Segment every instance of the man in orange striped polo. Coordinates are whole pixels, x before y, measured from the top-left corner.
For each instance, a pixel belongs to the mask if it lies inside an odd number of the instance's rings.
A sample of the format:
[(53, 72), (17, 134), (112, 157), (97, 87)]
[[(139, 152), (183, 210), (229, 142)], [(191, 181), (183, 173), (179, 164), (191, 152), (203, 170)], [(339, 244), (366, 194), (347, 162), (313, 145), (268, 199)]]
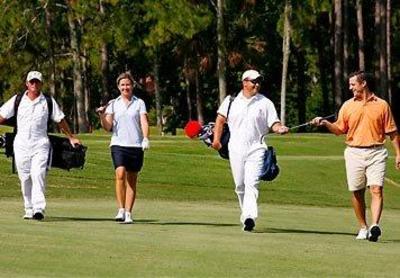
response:
[[(356, 239), (367, 239), (371, 241), (377, 241), (382, 232), (379, 224), (383, 207), (383, 188), (386, 164), (388, 153), (384, 145), (386, 136), (390, 137), (396, 154), (395, 165), (396, 169), (400, 170), (400, 141), (396, 126), (388, 103), (384, 100), (376, 96), (371, 89), (373, 89), (374, 81), (372, 75), (362, 71), (358, 71), (349, 75), (349, 88), (353, 93), (354, 97), (346, 101), (340, 109), (337, 121), (332, 123), (320, 117), (315, 118), (310, 122), (316, 126), (325, 126), (328, 130), (336, 135), (346, 134), (346, 142), (347, 146), (344, 153), (345, 159), (348, 187), (352, 194), (352, 202), (356, 217), (360, 225), (360, 229)], [(368, 186), (371, 196), (371, 207), (372, 225), (368, 228), (366, 217), (365, 190)]]

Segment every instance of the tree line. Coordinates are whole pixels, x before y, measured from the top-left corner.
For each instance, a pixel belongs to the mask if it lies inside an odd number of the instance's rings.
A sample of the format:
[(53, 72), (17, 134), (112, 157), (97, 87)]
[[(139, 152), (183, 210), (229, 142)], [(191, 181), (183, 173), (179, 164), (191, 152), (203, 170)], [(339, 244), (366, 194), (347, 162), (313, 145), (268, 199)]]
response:
[[(346, 79), (350, 72), (360, 69), (373, 73), (376, 79), (375, 92), (392, 104), (392, 108), (399, 104), (400, 14), (400, 1), (382, 0), (146, 0), (41, 0), (23, 1), (1, 0), (0, 6), (0, 98), (4, 101), (23, 89), (26, 72), (33, 69), (41, 71), (45, 77), (45, 90), (56, 98), (76, 132), (88, 132), (98, 127), (98, 120), (94, 112), (95, 108), (118, 95), (115, 80), (122, 71), (130, 71), (136, 79), (135, 94), (144, 99), (150, 114), (151, 122), (162, 130), (164, 125), (181, 128), (190, 118), (204, 122), (213, 121), (218, 106), (227, 94), (236, 94), (240, 89), (240, 74), (247, 69), (257, 69), (265, 76), (261, 89), (276, 105), (283, 122), (289, 126), (304, 122), (317, 115), (328, 115), (335, 112), (350, 95)], [(400, 115), (393, 109), (397, 120)]]

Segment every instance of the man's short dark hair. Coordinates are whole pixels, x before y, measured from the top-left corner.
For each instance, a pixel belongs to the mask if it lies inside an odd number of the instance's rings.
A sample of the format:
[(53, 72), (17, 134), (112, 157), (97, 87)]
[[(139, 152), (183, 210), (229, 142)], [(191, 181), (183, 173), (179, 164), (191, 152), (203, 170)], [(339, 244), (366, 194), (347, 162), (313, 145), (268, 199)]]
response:
[(357, 71), (350, 73), (349, 78), (349, 79), (355, 76), (356, 76), (358, 81), (361, 82), (366, 81), (367, 87), (370, 89), (368, 90), (374, 91), (375, 89), (375, 79), (373, 75), (364, 71)]

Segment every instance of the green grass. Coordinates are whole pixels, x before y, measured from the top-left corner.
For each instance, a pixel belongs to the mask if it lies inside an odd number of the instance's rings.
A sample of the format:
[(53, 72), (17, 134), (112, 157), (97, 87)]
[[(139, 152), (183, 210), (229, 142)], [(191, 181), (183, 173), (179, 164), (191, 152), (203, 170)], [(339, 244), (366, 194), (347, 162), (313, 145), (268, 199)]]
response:
[(0, 277), (7, 277), (89, 277), (155, 276), (184, 277), (237, 277), (241, 276), (264, 277), (395, 277), (400, 275), (400, 267), (397, 262), (400, 251), (400, 219), (398, 215), (400, 207), (400, 171), (394, 170), (394, 159), (391, 148), (387, 171), (388, 182), (385, 187), (385, 208), (383, 216), (383, 238), (377, 243), (354, 241), (357, 225), (349, 202), (350, 194), (346, 188), (343, 156), (344, 138), (326, 134), (291, 134), (287, 136), (270, 136), (269, 142), (277, 151), (281, 174), (274, 182), (262, 184), (259, 197), (260, 213), (255, 233), (243, 233), (239, 224), (239, 214), (228, 162), (219, 158), (216, 153), (197, 140), (190, 140), (182, 136), (151, 136), (151, 148), (145, 155), (145, 164), (139, 179), (137, 204), (134, 209), (136, 223), (132, 225), (119, 225), (112, 221), (115, 211), (113, 168), (108, 147), (109, 135), (99, 131), (93, 134), (79, 136), (88, 148), (86, 169), (67, 171), (52, 169), (48, 177), (47, 199), (48, 205), (45, 222), (22, 221), (22, 204), (17, 176), (11, 173), (10, 160), (0, 155)]

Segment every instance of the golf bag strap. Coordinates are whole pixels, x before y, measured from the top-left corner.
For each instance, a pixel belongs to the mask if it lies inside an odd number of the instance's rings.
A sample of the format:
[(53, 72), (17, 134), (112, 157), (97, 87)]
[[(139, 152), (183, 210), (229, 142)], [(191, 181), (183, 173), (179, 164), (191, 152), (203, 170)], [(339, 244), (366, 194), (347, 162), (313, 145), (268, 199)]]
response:
[[(14, 104), (14, 111), (15, 119), (14, 134), (18, 133), (17, 132), (18, 126), (17, 115), (19, 106), (24, 93), (18, 93), (16, 96)], [(48, 108), (47, 131), (48, 130), (50, 129), (51, 120), (51, 116), (53, 112), (53, 104), (51, 96), (47, 95), (48, 94), (43, 94), (46, 100), (46, 101)]]
[(230, 96), (228, 108), (227, 113), (226, 122), (228, 120), (229, 114), (231, 107), (232, 103), (235, 98), (234, 96)]

